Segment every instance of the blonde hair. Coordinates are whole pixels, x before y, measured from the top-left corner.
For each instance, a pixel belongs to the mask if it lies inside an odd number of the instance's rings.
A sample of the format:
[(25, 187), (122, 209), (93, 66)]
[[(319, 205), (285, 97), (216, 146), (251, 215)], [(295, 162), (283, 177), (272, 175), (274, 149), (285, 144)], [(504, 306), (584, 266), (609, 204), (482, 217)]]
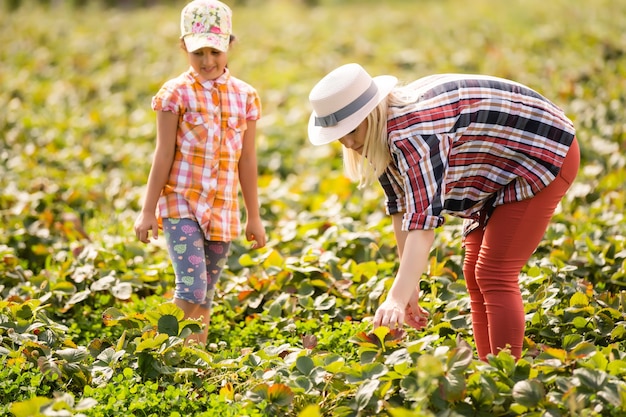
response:
[(387, 123), (389, 107), (401, 107), (417, 101), (409, 88), (396, 88), (366, 117), (367, 123), (367, 128), (364, 140), (364, 146), (362, 154), (343, 146), (343, 152), (344, 172), (347, 177), (359, 183), (357, 187), (362, 188), (372, 183), (385, 172), (392, 159), (388, 144)]

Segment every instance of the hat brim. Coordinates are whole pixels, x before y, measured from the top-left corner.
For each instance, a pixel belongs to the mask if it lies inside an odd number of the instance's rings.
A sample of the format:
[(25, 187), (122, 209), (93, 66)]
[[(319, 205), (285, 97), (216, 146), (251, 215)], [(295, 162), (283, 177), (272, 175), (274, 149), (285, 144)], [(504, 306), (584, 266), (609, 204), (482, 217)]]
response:
[(314, 121), (317, 116), (313, 111), (310, 117), (308, 127), (308, 136), (311, 143), (316, 146), (324, 145), (340, 139), (355, 129), (367, 116), (372, 111), (383, 101), (399, 81), (396, 77), (389, 75), (382, 75), (372, 78), (378, 89), (377, 94), (360, 109), (334, 126), (327, 127), (317, 126)]
[(187, 52), (192, 52), (204, 48), (212, 48), (224, 52), (228, 51), (230, 40), (230, 35), (226, 34), (204, 33), (192, 33), (184, 36), (183, 39), (184, 40)]

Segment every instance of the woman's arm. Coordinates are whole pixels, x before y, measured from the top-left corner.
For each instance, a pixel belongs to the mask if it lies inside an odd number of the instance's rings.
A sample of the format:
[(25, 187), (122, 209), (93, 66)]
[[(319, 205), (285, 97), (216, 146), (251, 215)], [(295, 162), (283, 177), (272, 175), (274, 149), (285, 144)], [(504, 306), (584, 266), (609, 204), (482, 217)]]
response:
[(158, 238), (158, 225), (156, 217), (156, 207), (162, 190), (167, 182), (175, 155), (176, 137), (178, 125), (178, 114), (167, 111), (157, 111), (157, 143), (150, 172), (148, 179), (146, 195), (144, 201), (142, 210), (135, 223), (134, 229), (138, 239), (146, 244), (149, 240), (150, 230), (154, 239)]
[(241, 156), (239, 162), (239, 179), (246, 211), (246, 239), (250, 241), (254, 241), (253, 248), (262, 248), (266, 243), (266, 236), (264, 227), (261, 220), (260, 215), (258, 196), (258, 169), (255, 143), (256, 129), (256, 121), (252, 120), (247, 120), (247, 127), (243, 137), (243, 144)]
[(404, 213), (400, 212), (392, 215), (392, 223), (398, 249), (398, 255), (401, 262), (405, 243), (408, 233), (407, 231), (403, 231), (401, 227), (402, 225), (402, 221)]
[[(374, 319), (374, 326), (401, 327), (404, 322), (407, 309), (409, 302), (417, 304), (419, 293), (419, 283), (421, 275), (426, 271), (431, 247), (434, 240), (434, 230), (420, 230), (402, 231), (398, 223), (401, 219), (396, 218), (394, 214), (393, 223), (400, 254), (400, 267), (386, 299), (377, 310)], [(411, 318), (423, 323), (423, 314), (417, 313), (418, 317)], [(416, 312), (420, 311), (419, 306), (410, 305), (411, 309)]]

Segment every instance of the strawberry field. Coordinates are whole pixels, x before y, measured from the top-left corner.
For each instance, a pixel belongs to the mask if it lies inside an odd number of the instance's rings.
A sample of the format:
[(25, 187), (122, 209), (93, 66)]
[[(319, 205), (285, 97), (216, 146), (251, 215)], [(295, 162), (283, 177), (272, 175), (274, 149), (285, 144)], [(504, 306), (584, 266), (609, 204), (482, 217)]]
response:
[[(183, 342), (198, 326), (171, 303), (174, 277), (162, 238), (147, 245), (138, 242), (131, 227), (140, 209), (155, 142), (155, 116), (149, 102), (163, 82), (187, 69), (186, 58), (178, 46), (180, 1), (135, 8), (129, 3), (104, 7), (100, 2), (0, 1), (0, 364), (0, 416), (312, 416), (454, 417), (459, 416), (626, 416), (626, 389), (626, 3), (615, 0), (410, 1), (255, 0), (232, 2), (237, 43), (228, 59), (231, 72), (259, 89), (264, 113), (258, 124), (259, 194), (269, 244), (255, 251), (243, 237), (233, 243), (228, 265), (219, 284), (206, 347)], [(309, 89), (328, 71), (347, 62), (360, 62), (372, 75), (393, 74), (405, 82), (436, 72), (486, 73), (529, 84), (564, 108), (577, 127), (583, 157), (579, 177), (559, 208), (542, 243), (520, 277), (527, 326), (523, 357), (517, 362), (506, 350), (484, 362), (477, 360), (472, 337), (468, 297), (463, 278), (460, 222), (452, 218), (438, 231), (428, 275), (422, 278), (423, 305), (431, 314), (425, 330), (372, 328), (370, 320), (389, 288), (398, 265), (391, 223), (384, 213), (380, 188), (358, 189), (343, 176), (340, 146), (312, 147), (306, 137)]]

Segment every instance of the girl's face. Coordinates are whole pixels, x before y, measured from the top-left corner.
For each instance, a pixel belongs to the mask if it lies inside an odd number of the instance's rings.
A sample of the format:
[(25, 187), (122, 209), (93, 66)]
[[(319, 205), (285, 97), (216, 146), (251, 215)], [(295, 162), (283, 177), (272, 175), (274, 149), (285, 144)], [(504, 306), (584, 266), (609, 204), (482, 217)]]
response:
[(190, 66), (199, 74), (203, 81), (216, 79), (223, 74), (227, 63), (227, 53), (211, 48), (202, 48), (192, 52), (187, 52)]
[(360, 154), (362, 154), (364, 148), (365, 140), (365, 136), (367, 129), (367, 118), (356, 127), (356, 129), (344, 136), (338, 141), (345, 147), (351, 149)]

